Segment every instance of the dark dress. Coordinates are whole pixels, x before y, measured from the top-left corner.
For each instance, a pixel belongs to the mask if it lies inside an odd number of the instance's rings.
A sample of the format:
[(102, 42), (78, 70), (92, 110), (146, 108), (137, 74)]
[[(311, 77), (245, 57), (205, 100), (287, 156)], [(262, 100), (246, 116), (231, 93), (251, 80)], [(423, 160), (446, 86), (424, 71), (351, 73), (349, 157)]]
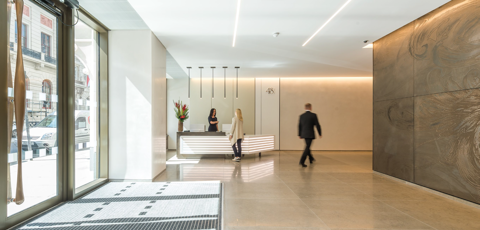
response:
[(212, 124), (209, 122), (213, 121), (217, 121), (217, 118), (216, 117), (212, 118), (213, 117), (209, 116), (208, 119), (209, 126), (208, 131), (214, 132), (218, 131), (217, 128), (217, 124)]

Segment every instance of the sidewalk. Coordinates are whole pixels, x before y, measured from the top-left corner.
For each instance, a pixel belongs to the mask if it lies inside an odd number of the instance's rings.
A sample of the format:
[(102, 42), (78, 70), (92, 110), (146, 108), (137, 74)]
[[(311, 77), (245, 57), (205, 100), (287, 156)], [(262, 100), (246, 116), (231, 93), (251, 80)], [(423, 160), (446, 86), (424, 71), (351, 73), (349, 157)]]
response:
[[(33, 160), (23, 161), (23, 185), (25, 198), (25, 202), (21, 205), (17, 205), (14, 203), (9, 204), (7, 207), (8, 216), (15, 214), (57, 195), (57, 176), (58, 172), (57, 167), (57, 155), (49, 155), (49, 156), (38, 158), (34, 158)], [(76, 181), (76, 187), (78, 187), (94, 180), (94, 172), (90, 170), (90, 150), (82, 150), (76, 152), (75, 169)], [(17, 164), (13, 165), (10, 165), (12, 185), (12, 193), (15, 194), (17, 182)]]

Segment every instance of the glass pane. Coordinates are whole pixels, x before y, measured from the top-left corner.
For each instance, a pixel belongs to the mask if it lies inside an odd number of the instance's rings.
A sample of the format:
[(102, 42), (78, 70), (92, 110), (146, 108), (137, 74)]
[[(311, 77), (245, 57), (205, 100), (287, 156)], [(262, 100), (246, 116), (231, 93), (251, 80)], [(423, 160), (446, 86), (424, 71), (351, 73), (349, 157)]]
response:
[(98, 71), (98, 33), (81, 21), (75, 27), (75, 93), (75, 98), (76, 102), (75, 109), (75, 141), (76, 145), (75, 160), (75, 187), (77, 188), (90, 182), (98, 178), (98, 174), (99, 156), (97, 148), (98, 130), (98, 125), (97, 121), (98, 111), (97, 107), (98, 93), (97, 77)]
[[(55, 17), (29, 0), (25, 0), (25, 4), (31, 10), (27, 16), (24, 12), (22, 24), (22, 39), (18, 41), (15, 36), (18, 31), (15, 24), (16, 20), (15, 5), (13, 5), (12, 10), (10, 29), (10, 55), (12, 75), (12, 88), (14, 83), (15, 67), (17, 56), (17, 42), (22, 42), (22, 48), (24, 64), (26, 89), (26, 110), (23, 129), (17, 129), (18, 122), (13, 118), (12, 125), (13, 129), (10, 148), (8, 168), (9, 172), (8, 181), (8, 199), (14, 198), (17, 190), (17, 179), (18, 171), (17, 153), (22, 155), (22, 175), (25, 200), (23, 204), (18, 205), (13, 202), (8, 204), (8, 216), (10, 216), (58, 195), (57, 186), (58, 163), (57, 158), (58, 151), (57, 130), (57, 91), (57, 68), (56, 59), (57, 37), (57, 22)], [(43, 32), (52, 38), (52, 55), (49, 60), (42, 53), (41, 41)], [(51, 22), (49, 26), (41, 25), (40, 14), (48, 18)], [(20, 150), (17, 145), (20, 137), (22, 138)]]

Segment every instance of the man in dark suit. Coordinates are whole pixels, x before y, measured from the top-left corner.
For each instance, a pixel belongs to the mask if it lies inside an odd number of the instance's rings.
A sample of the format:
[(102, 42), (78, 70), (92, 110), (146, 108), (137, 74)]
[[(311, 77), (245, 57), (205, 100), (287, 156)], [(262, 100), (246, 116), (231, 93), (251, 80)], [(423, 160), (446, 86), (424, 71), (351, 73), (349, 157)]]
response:
[(311, 164), (315, 160), (312, 155), (310, 151), (310, 147), (312, 142), (315, 138), (315, 134), (314, 127), (316, 127), (319, 134), (319, 138), (323, 137), (322, 136), (321, 128), (316, 114), (311, 112), (313, 106), (308, 102), (305, 106), (306, 112), (300, 116), (299, 127), (299, 139), (305, 139), (306, 146), (302, 156), (300, 160), (300, 165), (303, 167), (308, 167), (305, 165), (305, 161), (308, 155)]

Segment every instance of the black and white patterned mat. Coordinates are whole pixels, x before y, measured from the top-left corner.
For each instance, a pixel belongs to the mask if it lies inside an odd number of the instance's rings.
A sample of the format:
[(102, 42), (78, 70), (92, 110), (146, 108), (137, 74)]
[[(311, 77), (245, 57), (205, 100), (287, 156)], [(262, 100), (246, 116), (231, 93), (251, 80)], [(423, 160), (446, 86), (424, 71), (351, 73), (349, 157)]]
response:
[(186, 182), (144, 183), (112, 182), (79, 199), (63, 204), (15, 229), (96, 229), (181, 229), (222, 229), (222, 205), (223, 201), (222, 186), (221, 182)]

